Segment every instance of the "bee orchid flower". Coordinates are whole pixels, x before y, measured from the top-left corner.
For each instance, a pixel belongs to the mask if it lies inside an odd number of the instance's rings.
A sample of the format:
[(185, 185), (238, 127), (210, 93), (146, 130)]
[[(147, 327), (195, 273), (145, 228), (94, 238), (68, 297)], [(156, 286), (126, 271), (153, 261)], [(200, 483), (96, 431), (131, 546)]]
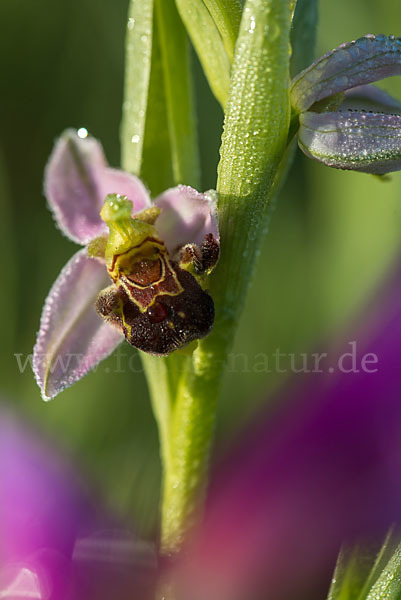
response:
[(218, 259), (219, 241), (216, 211), (216, 196), (212, 191), (202, 194), (183, 184), (165, 191), (152, 202), (144, 184), (135, 176), (108, 166), (100, 143), (90, 136), (81, 137), (77, 131), (67, 130), (56, 143), (45, 172), (45, 194), (58, 226), (69, 239), (83, 246), (67, 263), (56, 280), (45, 302), (33, 358), (33, 369), (44, 399), (49, 399), (77, 381), (114, 350), (125, 337), (133, 345), (153, 354), (164, 355), (208, 333), (213, 323), (214, 312), (212, 300), (204, 289), (205, 276), (211, 271)]
[(380, 175), (401, 169), (401, 104), (385, 92), (369, 84), (385, 78), (401, 74), (401, 38), (382, 35), (367, 35), (357, 40), (343, 44), (318, 59), (293, 79), (290, 92), (293, 109), (299, 116), (298, 144), (306, 155), (328, 166), (340, 169), (352, 170)]

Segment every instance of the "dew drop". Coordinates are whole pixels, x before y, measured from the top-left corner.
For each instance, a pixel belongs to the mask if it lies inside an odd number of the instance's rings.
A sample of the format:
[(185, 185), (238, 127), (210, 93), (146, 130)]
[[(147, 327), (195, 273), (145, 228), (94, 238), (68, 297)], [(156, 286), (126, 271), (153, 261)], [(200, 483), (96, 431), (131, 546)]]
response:
[(77, 130), (77, 134), (81, 139), (85, 139), (88, 135), (88, 130), (86, 128), (82, 127)]

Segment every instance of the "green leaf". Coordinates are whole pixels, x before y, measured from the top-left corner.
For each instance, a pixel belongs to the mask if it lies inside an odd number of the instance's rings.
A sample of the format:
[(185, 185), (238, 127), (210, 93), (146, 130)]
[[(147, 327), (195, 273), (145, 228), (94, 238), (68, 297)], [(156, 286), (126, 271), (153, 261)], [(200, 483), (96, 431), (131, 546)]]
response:
[(230, 81), (230, 61), (225, 49), (224, 44), (218, 29), (210, 13), (202, 0), (176, 0), (177, 7), (183, 21), (197, 53), (207, 79), (213, 93), (224, 109), (227, 100)]
[(362, 552), (361, 548), (343, 548), (340, 552), (331, 584), (328, 596), (328, 600), (357, 600), (360, 592), (368, 575), (370, 566), (372, 561), (372, 556), (368, 551)]
[(394, 534), (394, 528), (391, 528), (384, 541), (382, 546), (377, 554), (376, 558), (362, 589), (358, 596), (358, 600), (365, 600), (368, 594), (370, 589), (378, 579), (386, 564), (391, 557), (396, 545), (396, 537)]
[(177, 12), (174, 0), (156, 0), (155, 6), (157, 19), (164, 75), (165, 96), (167, 103), (168, 125), (173, 164), (174, 182), (191, 185), (197, 189), (200, 185), (200, 173), (196, 119), (191, 76), (190, 49), (185, 29)]
[(158, 20), (154, 19), (153, 32), (152, 58), (144, 138), (142, 162), (140, 172), (141, 177), (149, 188), (153, 197), (170, 187), (174, 185), (172, 157), (172, 150), (170, 144), (170, 139), (167, 110), (167, 102), (164, 81), (163, 68), (158, 29)]
[(124, 169), (138, 175), (140, 171), (144, 136), (152, 51), (153, 0), (131, 0), (128, 14), (126, 44), (126, 60), (125, 83), (121, 140), (122, 164)]
[(153, 20), (153, 0), (131, 0), (127, 34), (125, 96), (123, 108), (122, 136), (122, 167), (142, 176), (154, 195), (176, 183), (184, 183), (199, 187), (199, 161), (196, 123), (190, 63), (190, 50), (185, 30), (176, 10), (173, 0), (155, 1), (155, 16)]
[(240, 0), (204, 0), (205, 5), (209, 11), (218, 29), (223, 40), (224, 46), (231, 62), (233, 58), (235, 45), (241, 20), (242, 8)]
[(290, 74), (292, 78), (299, 73), (313, 62), (316, 39), (317, 24), (318, 18), (318, 4), (317, 0), (298, 0), (295, 9), (291, 31), (291, 41), (292, 53), (290, 67)]
[(396, 549), (391, 558), (370, 590), (366, 597), (366, 600), (399, 600), (401, 597), (401, 543)]
[(370, 544), (358, 545), (354, 547), (344, 547), (340, 552), (331, 584), (327, 600), (383, 600), (384, 596), (380, 595), (375, 596), (373, 590), (382, 584), (378, 583), (387, 569), (389, 563), (393, 560), (392, 556), (397, 542), (392, 528), (381, 546)]

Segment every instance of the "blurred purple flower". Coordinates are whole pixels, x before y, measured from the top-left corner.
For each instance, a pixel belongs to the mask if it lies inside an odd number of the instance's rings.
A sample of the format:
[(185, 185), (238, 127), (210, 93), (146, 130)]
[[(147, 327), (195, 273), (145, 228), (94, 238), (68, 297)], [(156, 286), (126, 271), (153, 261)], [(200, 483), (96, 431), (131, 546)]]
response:
[[(377, 174), (383, 174), (401, 169), (401, 104), (380, 90), (367, 84), (389, 77), (401, 74), (401, 38), (382, 35), (367, 35), (357, 40), (343, 44), (318, 59), (292, 80), (291, 87), (291, 99), (293, 107), (299, 115), (300, 126), (298, 136), (299, 146), (306, 155), (331, 167)], [(359, 90), (359, 98), (352, 92), (357, 86)]]
[[(322, 598), (325, 592), (318, 585), (327, 585), (341, 544), (345, 541), (381, 537), (392, 523), (401, 521), (401, 271), (397, 270), (386, 292), (377, 300), (375, 309), (367, 313), (353, 340), (359, 340), (358, 357), (371, 353), (377, 357), (377, 363), (361, 369), (361, 361), (352, 372), (330, 372), (330, 365), (338, 365), (338, 358), (350, 350), (349, 343), (327, 362), (325, 372), (300, 375), (278, 396), (279, 407), (273, 416), (259, 418), (238, 448), (234, 450), (213, 478), (205, 520), (197, 538), (180, 566), (183, 597), (193, 600), (240, 600), (259, 599), (286, 600)], [(342, 366), (351, 371), (351, 356)]]
[(152, 581), (155, 575), (155, 556), (152, 544), (139, 541), (118, 522), (103, 513), (84, 490), (82, 484), (67, 464), (54, 454), (54, 449), (41, 441), (19, 422), (1, 411), (0, 433), (0, 598), (15, 600), (34, 598), (40, 600), (108, 600), (113, 597), (119, 600), (131, 599), (146, 600), (151, 597)]
[(46, 167), (44, 188), (47, 199), (57, 224), (63, 233), (73, 241), (86, 247), (77, 252), (64, 267), (51, 289), (44, 305), (39, 333), (34, 350), (33, 363), (34, 373), (44, 399), (48, 400), (77, 381), (114, 350), (124, 338), (123, 334), (101, 319), (95, 311), (95, 301), (100, 291), (111, 283), (103, 259), (89, 257), (86, 245), (100, 236), (107, 235), (107, 227), (99, 214), (107, 194), (118, 194), (128, 197), (133, 203), (133, 216), (154, 205), (161, 209), (156, 225), (171, 257), (175, 256), (178, 249), (188, 243), (201, 245), (206, 234), (212, 234), (218, 240), (218, 233), (215, 196), (211, 194), (201, 194), (190, 187), (181, 185), (163, 192), (152, 204), (147, 190), (138, 178), (130, 174), (107, 166), (101, 144), (92, 137), (81, 138), (74, 130), (67, 130), (57, 142)]

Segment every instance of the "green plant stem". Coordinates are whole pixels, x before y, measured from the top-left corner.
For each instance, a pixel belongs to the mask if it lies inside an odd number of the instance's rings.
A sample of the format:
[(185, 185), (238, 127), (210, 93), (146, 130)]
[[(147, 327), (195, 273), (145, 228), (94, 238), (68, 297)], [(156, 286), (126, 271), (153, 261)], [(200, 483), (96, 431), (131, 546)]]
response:
[(289, 33), (291, 9), (289, 0), (248, 0), (245, 6), (235, 53), (229, 102), (227, 108), (219, 169), (218, 190), (220, 194), (219, 208), (222, 248), (220, 263), (211, 278), (210, 290), (216, 306), (216, 322), (212, 333), (200, 343), (181, 381), (175, 405), (171, 431), (171, 464), (165, 478), (162, 513), (162, 552), (169, 554), (178, 552), (201, 513), (207, 478), (207, 470), (221, 379), (226, 359), (244, 302), (264, 228), (268, 202), (280, 177), (277, 173), (285, 151), (290, 111), (288, 93), (289, 69)]
[(188, 360), (187, 369), (181, 380), (174, 406), (174, 415), (170, 431), (170, 459), (165, 474), (163, 492), (162, 515), (161, 550), (163, 554), (170, 555), (180, 551), (185, 541), (188, 532), (192, 530), (200, 518), (205, 494), (205, 486), (207, 479), (211, 442), (214, 431), (218, 394), (201, 392), (210, 392), (210, 385), (208, 390), (202, 390), (188, 386), (188, 381), (191, 376), (192, 364)]
[(169, 446), (169, 437), (172, 407), (173, 398), (169, 384), (169, 379), (166, 361), (152, 356), (141, 355), (142, 364), (143, 364), (148, 385), (152, 408), (155, 419), (158, 426), (160, 450), (160, 455), (163, 471), (169, 470), (170, 455)]
[[(170, 434), (172, 459), (166, 472), (164, 483), (162, 514), (162, 553), (173, 554), (179, 551), (187, 535), (201, 518), (208, 477), (208, 470), (222, 376), (238, 322), (242, 306), (241, 294), (246, 295), (249, 274), (244, 276), (237, 293), (239, 302), (229, 311), (218, 311), (213, 333), (200, 342), (191, 362), (187, 364), (185, 373), (181, 380), (174, 406), (174, 418)], [(294, 139), (283, 155), (271, 188), (266, 200), (268, 201), (276, 195), (285, 179), (294, 153), (295, 145)], [(218, 273), (212, 280), (211, 291), (214, 298), (218, 300), (220, 292), (223, 304), (230, 291), (219, 286)], [(224, 269), (224, 263), (219, 265), (219, 269)], [(256, 248), (252, 255), (255, 260)]]

